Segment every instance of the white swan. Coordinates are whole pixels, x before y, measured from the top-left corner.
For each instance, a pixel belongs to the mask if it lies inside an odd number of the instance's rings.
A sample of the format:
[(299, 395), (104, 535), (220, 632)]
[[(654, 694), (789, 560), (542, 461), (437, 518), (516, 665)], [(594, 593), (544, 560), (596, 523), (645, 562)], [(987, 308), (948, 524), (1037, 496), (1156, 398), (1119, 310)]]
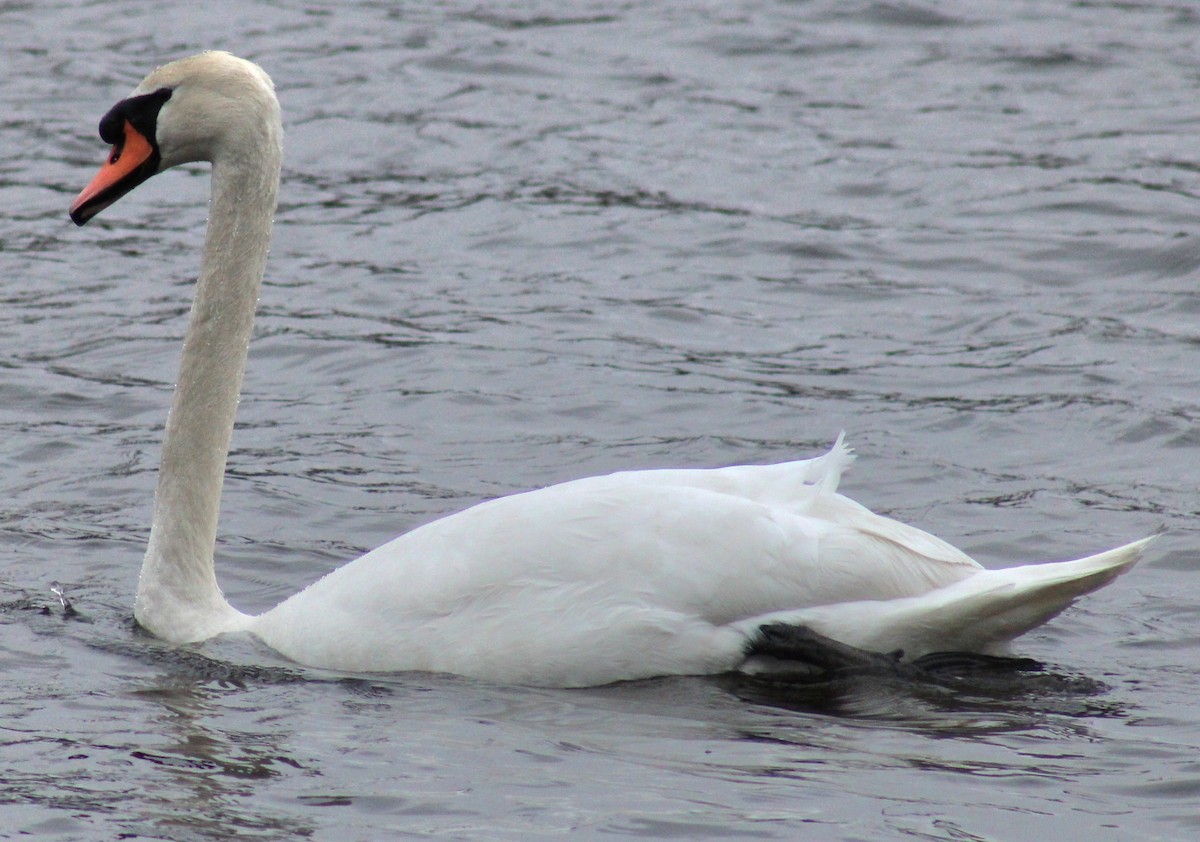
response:
[(836, 492), (840, 474), (853, 457), (840, 438), (829, 453), (816, 459), (764, 466), (630, 472), (580, 480), (487, 502), (414, 530), (333, 572), (259, 617), (231, 608), (217, 586), (213, 560), (220, 493), (257, 296), (265, 266), (281, 162), (281, 121), (271, 79), (256, 65), (222, 52), (207, 52), (160, 67), (102, 118), (99, 135), (114, 148), (96, 177), (71, 205), (71, 218), (81, 225), (145, 179), (179, 163), (212, 161), (212, 193), (208, 233), (163, 448), (151, 533), (136, 596), (135, 618), (149, 631), (171, 642), (195, 642), (226, 632), (249, 632), (285, 656), (306, 665), (352, 671), (436, 670), (509, 683), (579, 686), (667, 674), (707, 674), (749, 667), (762, 651), (779, 655), (779, 638), (761, 631), (765, 625), (791, 623), (871, 651), (902, 649), (910, 656), (944, 649), (990, 651), (1056, 615), (1079, 596), (1103, 585), (1135, 564), (1149, 539), (1082, 560), (989, 571), (938, 538), (869, 511)]

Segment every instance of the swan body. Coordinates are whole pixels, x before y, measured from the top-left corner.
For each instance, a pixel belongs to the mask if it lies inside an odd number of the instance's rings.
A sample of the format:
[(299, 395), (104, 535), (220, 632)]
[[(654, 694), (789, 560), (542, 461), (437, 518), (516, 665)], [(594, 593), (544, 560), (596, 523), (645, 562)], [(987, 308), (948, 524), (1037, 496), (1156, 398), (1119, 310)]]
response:
[(230, 607), (217, 585), (213, 562), (220, 492), (253, 317), (266, 258), (282, 155), (281, 122), (271, 80), (258, 66), (225, 53), (207, 52), (158, 68), (101, 120), (100, 135), (114, 146), (107, 162), (71, 206), (71, 217), (81, 225), (143, 180), (176, 164), (207, 159), (213, 166), (209, 228), (165, 438), (151, 532), (138, 586), (135, 614), (140, 624), (165, 640), (187, 644), (231, 632), (249, 632), (285, 656), (311, 666), (352, 671), (436, 670), (510, 683), (577, 687), (667, 674), (704, 674), (763, 667), (754, 645), (765, 624), (799, 624), (844, 643), (876, 650), (903, 649), (910, 657), (941, 650), (995, 651), (1136, 564), (1148, 539), (1082, 560), (989, 570), (933, 535), (873, 513), (837, 492), (838, 481), (853, 456), (841, 437), (827, 454), (813, 459), (764, 466), (626, 472), (584, 479), (493, 500), (417, 528), (340, 568), (258, 617)]

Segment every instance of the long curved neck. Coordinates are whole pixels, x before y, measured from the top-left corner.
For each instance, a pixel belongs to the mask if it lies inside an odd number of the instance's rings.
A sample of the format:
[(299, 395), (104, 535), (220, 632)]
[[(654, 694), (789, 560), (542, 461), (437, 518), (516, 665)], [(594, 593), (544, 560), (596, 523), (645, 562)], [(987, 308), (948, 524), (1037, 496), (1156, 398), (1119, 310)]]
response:
[(217, 584), (213, 562), (222, 485), (260, 286), (265, 266), (275, 208), (281, 157), (280, 133), (268, 127), (268, 136), (235, 156), (219, 158), (213, 162), (210, 216), (199, 278), (183, 348), (181, 366), (166, 427), (150, 538), (139, 581), (135, 612), (138, 622), (157, 636), (175, 642), (197, 641), (243, 626), (247, 618), (228, 605)]

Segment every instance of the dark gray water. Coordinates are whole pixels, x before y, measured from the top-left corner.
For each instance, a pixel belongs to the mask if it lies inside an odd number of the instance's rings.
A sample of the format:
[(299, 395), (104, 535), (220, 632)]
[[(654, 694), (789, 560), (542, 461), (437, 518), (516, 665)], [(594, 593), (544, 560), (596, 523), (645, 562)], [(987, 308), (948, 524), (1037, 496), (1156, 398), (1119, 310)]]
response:
[[(0, 186), (0, 839), (523, 839), (564, 836), (709, 839), (1170, 840), (1194, 836), (1200, 795), (1200, 529), (1200, 374), (1198, 188), (1200, 181), (1200, 10), (1191, 2), (787, 2), (294, 4), (283, 2), (0, 2)], [(255, 58), (276, 78), (288, 132), (282, 202), (226, 487), (218, 566), (227, 595), (243, 610), (261, 610), (393, 534), (486, 497), (614, 468), (726, 464), (810, 456), (846, 428), (861, 457), (843, 487), (862, 503), (940, 534), (991, 565), (1079, 556), (1165, 529), (1141, 568), (1021, 642), (1020, 651), (1055, 664), (1059, 682), (954, 690), (860, 683), (830, 686), (780, 705), (714, 679), (673, 679), (584, 691), (523, 690), (421, 674), (362, 680), (299, 670), (242, 640), (176, 651), (132, 630), (132, 594), (148, 525), (159, 443), (206, 215), (207, 172), (199, 167), (154, 180), (81, 231), (64, 210), (102, 159), (95, 122), (154, 65), (208, 46)], [(50, 584), (63, 584), (80, 617), (66, 618)]]

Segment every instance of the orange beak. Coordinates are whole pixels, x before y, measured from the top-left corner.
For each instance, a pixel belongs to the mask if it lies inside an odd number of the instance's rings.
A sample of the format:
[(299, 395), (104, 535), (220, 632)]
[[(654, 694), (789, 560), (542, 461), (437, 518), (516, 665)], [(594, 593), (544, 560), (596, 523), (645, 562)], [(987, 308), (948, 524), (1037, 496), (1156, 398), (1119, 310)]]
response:
[(114, 145), (107, 159), (91, 182), (78, 196), (70, 206), (70, 217), (76, 224), (81, 226), (156, 172), (159, 158), (157, 150), (152, 143), (126, 119), (123, 139)]

